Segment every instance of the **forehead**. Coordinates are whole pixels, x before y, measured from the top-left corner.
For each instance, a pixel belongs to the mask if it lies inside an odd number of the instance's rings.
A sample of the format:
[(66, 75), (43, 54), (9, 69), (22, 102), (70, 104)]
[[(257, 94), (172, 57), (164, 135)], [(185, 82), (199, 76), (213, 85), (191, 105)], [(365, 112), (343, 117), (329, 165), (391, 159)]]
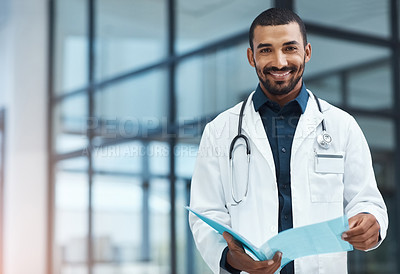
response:
[(274, 45), (281, 44), (290, 41), (296, 41), (302, 44), (303, 40), (299, 25), (295, 22), (283, 25), (271, 26), (257, 26), (254, 30), (253, 43), (256, 48), (258, 44), (262, 43), (266, 43)]

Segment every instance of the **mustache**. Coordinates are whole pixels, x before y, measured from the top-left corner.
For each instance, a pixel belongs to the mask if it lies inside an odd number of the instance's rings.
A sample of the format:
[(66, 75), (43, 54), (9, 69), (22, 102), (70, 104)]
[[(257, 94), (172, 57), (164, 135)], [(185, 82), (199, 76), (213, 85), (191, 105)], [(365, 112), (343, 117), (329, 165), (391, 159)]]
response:
[(280, 69), (276, 67), (266, 67), (263, 69), (263, 73), (266, 74), (270, 72), (282, 72), (293, 71), (297, 70), (297, 67), (293, 66), (285, 66), (287, 67), (280, 68)]

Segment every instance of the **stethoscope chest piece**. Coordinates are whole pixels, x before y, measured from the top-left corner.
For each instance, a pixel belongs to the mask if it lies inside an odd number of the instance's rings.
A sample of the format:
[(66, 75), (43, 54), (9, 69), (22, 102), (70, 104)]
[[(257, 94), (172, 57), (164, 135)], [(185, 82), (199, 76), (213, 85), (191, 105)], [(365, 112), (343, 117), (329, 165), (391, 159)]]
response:
[(324, 130), (321, 134), (317, 136), (317, 141), (320, 146), (325, 149), (328, 149), (330, 146), (332, 142), (332, 137)]
[[(332, 137), (327, 133), (324, 119), (323, 118), (321, 123), (322, 125), (322, 132), (321, 134), (317, 136), (317, 141), (320, 147), (327, 149), (331, 146), (332, 141)], [(314, 97), (318, 107), (318, 110), (322, 113), (323, 113), (322, 110), (319, 100), (315, 94)]]

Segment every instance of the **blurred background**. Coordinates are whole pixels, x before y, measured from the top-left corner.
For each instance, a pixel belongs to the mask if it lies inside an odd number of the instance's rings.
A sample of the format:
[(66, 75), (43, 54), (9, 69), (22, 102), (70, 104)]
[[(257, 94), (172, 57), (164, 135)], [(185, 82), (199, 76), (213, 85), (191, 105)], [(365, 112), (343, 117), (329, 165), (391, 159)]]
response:
[(399, 1), (395, 0), (300, 0), (0, 0), (0, 274), (114, 274), (137, 273), (141, 274), (210, 273), (195, 248), (183, 206), (188, 204), (190, 183), (199, 141), (204, 125), (219, 112), (234, 105), (256, 88), (258, 80), (253, 68), (247, 64), (248, 29), (253, 19), (265, 9), (276, 6), (294, 9), (306, 23), (309, 41), (313, 47), (312, 60), (306, 65), (305, 80), (307, 87), (321, 97), (354, 115), (364, 132), (371, 148), (377, 181), (388, 207), (390, 223), (387, 239), (378, 250), (367, 253), (354, 251), (349, 254), (349, 273), (399, 273), (400, 242), (398, 237), (400, 216), (400, 74)]

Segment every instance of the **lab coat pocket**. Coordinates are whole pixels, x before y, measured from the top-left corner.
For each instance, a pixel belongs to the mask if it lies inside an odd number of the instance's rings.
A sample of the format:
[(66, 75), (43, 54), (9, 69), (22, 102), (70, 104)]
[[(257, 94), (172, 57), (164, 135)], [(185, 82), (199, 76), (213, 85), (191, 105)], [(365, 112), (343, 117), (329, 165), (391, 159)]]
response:
[(344, 188), (343, 184), (344, 162), (344, 153), (319, 153), (315, 152), (312, 162), (309, 169), (309, 174), (310, 196), (312, 202), (343, 202), (343, 192)]
[(342, 153), (329, 153), (331, 154), (323, 153), (319, 153), (315, 152), (314, 159), (314, 166), (315, 172), (320, 173), (328, 173), (343, 174), (344, 172), (344, 154)]

